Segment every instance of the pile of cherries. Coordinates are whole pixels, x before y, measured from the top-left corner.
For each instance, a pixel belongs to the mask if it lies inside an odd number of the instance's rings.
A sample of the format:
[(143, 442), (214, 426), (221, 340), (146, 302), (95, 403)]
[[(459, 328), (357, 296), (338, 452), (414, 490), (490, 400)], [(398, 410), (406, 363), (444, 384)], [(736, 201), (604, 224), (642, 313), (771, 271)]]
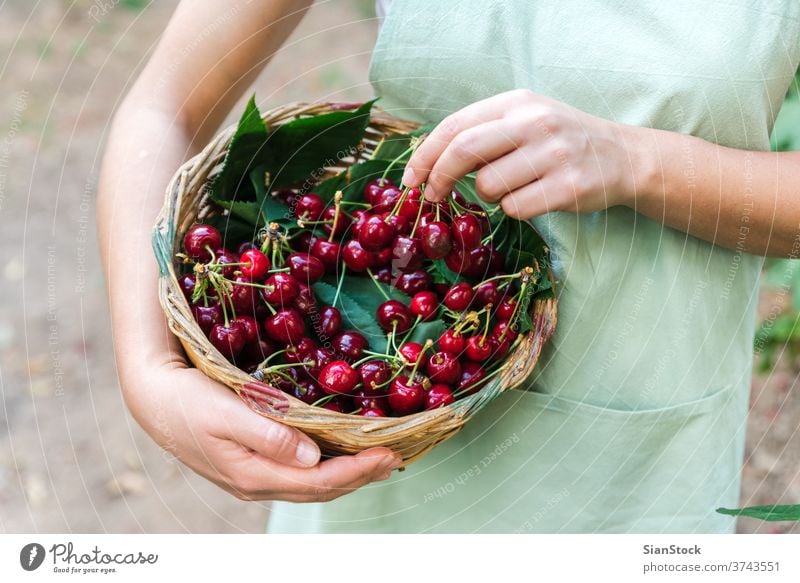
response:
[[(519, 340), (517, 325), (532, 269), (507, 274), (503, 255), (493, 246), (493, 234), (488, 212), (454, 192), (445, 202), (429, 203), (418, 188), (398, 188), (386, 177), (367, 183), (361, 200), (346, 202), (338, 192), (329, 206), (317, 194), (283, 190), (273, 194), (285, 203), (292, 220), (291, 228), (274, 223), (259, 232), (255, 242), (243, 242), (234, 253), (223, 247), (220, 232), (207, 224), (196, 224), (187, 231), (180, 256), (187, 270), (178, 280), (200, 328), (222, 355), (244, 370), (307, 403), (342, 412), (374, 417), (401, 416), (448, 405), (475, 392), (500, 371), (500, 365)], [(362, 332), (343, 328), (348, 307), (334, 298), (333, 305), (321, 305), (312, 285), (322, 279), (341, 288), (345, 274), (372, 279), (383, 298), (373, 317), (386, 334), (386, 351), (375, 352)], [(445, 323), (440, 337), (409, 341), (418, 325), (438, 319)], [(451, 284), (441, 284), (443, 271), (449, 271)], [(403, 293), (387, 294), (388, 285)]]

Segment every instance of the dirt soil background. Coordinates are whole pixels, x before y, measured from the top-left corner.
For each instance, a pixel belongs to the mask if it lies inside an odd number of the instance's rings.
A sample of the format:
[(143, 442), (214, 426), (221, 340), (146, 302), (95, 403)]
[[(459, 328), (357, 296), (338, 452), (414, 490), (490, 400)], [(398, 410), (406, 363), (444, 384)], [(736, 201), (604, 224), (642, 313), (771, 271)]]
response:
[[(175, 6), (176, 0), (79, 0), (7, 0), (0, 5), (0, 247), (0, 532), (262, 532), (269, 512), (267, 504), (239, 502), (182, 467), (151, 442), (125, 410), (116, 379), (104, 287), (95, 240), (94, 191), (103, 144), (111, 116), (159, 36)], [(255, 86), (260, 104), (267, 107), (295, 100), (358, 100), (373, 94), (365, 77), (377, 28), (371, 2), (331, 0), (316, 5)], [(783, 357), (774, 373), (754, 379), (742, 504), (800, 503), (800, 404), (796, 368)], [(742, 520), (740, 532), (800, 532), (799, 526)], [(763, 315), (781, 307), (786, 295), (764, 291), (761, 310)]]

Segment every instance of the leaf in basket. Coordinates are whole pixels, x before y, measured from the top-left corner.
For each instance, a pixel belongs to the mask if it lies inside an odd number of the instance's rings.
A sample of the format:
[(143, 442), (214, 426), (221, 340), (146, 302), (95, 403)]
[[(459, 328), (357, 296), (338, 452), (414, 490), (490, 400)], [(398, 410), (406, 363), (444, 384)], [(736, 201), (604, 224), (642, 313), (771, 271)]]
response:
[(211, 185), (211, 196), (215, 201), (228, 200), (233, 200), (235, 196), (240, 200), (253, 200), (255, 196), (251, 186), (246, 177), (251, 169), (257, 164), (268, 136), (268, 132), (259, 110), (255, 103), (255, 95), (248, 103), (238, 125), (224, 160), (222, 169)]
[(251, 241), (255, 239), (257, 233), (257, 229), (254, 225), (235, 216), (230, 215), (216, 215), (205, 220), (205, 222), (216, 228), (222, 235), (224, 248), (235, 249), (244, 241)]
[(433, 283), (438, 284), (443, 284), (452, 285), (459, 281), (459, 275), (449, 269), (443, 259), (432, 260), (429, 270), (428, 271), (432, 277)]
[[(336, 191), (341, 190), (345, 201), (363, 201), (363, 192), (368, 182), (380, 178), (391, 162), (386, 160), (368, 160), (354, 165), (347, 170), (319, 184), (313, 190), (327, 202), (331, 201)], [(403, 172), (404, 166), (396, 166), (388, 172), (387, 177), (392, 180), (395, 184), (399, 184)]]
[(353, 111), (336, 111), (311, 117), (300, 118), (274, 129), (270, 134), (264, 146), (263, 152), (259, 153), (259, 159), (269, 166), (272, 179), (271, 189), (282, 188), (301, 182), (317, 175), (326, 167), (338, 164), (341, 160), (354, 154), (363, 137), (369, 122), (371, 109), (375, 100), (371, 100)]
[(296, 221), (287, 205), (279, 198), (269, 193), (267, 190), (266, 178), (268, 174), (268, 170), (263, 166), (259, 166), (251, 171), (250, 176), (250, 180), (256, 192), (256, 198), (261, 207), (262, 225), (268, 225), (274, 222), (285, 227), (292, 226), (296, 226)]
[(757, 506), (735, 509), (717, 508), (716, 512), (727, 515), (748, 517), (755, 518), (767, 521), (800, 521), (800, 505), (771, 505), (769, 506)]
[(442, 334), (446, 331), (447, 327), (445, 323), (441, 320), (436, 320), (429, 322), (423, 322), (417, 325), (409, 337), (407, 341), (412, 342), (416, 342), (423, 345), (427, 339), (431, 339), (432, 341), (436, 342)]
[(426, 124), (408, 134), (392, 134), (386, 137), (381, 141), (372, 155), (372, 159), (379, 159), (389, 161), (399, 159), (398, 163), (404, 166), (411, 156), (409, 150), (412, 138), (427, 134), (435, 128), (435, 124)]
[[(365, 277), (357, 277), (345, 275), (336, 304), (341, 313), (343, 321), (343, 329), (355, 330), (364, 335), (368, 341), (372, 350), (382, 352), (386, 350), (386, 332), (378, 324), (375, 314), (379, 305), (386, 301), (384, 297), (376, 287), (375, 282)], [(328, 276), (312, 285), (315, 294), (327, 305), (331, 305), (336, 294), (337, 280), (335, 276)], [(384, 284), (379, 284), (389, 297), (396, 299), (408, 305), (410, 299), (407, 295)]]

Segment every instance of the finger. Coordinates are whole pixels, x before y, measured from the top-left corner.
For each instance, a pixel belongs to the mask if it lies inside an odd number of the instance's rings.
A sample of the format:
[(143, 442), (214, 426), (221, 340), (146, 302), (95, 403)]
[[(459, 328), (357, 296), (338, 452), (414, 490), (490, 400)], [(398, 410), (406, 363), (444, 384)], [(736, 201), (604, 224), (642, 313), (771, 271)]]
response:
[(524, 92), (514, 91), (500, 94), (467, 106), (445, 118), (437, 126), (427, 137), (412, 156), (407, 165), (402, 180), (403, 184), (410, 187), (417, 187), (428, 180), (428, 176), (435, 163), (452, 140), (460, 133), (475, 126), (503, 117), (511, 105), (521, 101), (524, 97)]
[(543, 178), (516, 190), (502, 198), (501, 203), (503, 210), (508, 216), (521, 220), (525, 220), (548, 213), (565, 209), (570, 201), (575, 197), (571, 189), (555, 178), (547, 176)]
[(519, 130), (519, 125), (508, 119), (498, 119), (468, 129), (458, 134), (444, 150), (436, 161), (428, 177), (425, 189), (425, 195), (428, 200), (438, 201), (446, 197), (451, 191), (455, 183), (470, 172), (493, 161), (518, 148), (522, 145), (524, 137)]
[(250, 410), (242, 403), (237, 402), (224, 408), (222, 412), (222, 421), (224, 425), (224, 435), (219, 436), (236, 442), (256, 452), (260, 455), (281, 464), (305, 468), (317, 465), (320, 458), (320, 451), (316, 443), (299, 430), (259, 415)]
[(495, 203), (499, 201), (506, 195), (542, 178), (558, 164), (557, 160), (545, 157), (541, 148), (530, 145), (513, 151), (482, 167), (476, 174), (476, 184), (477, 194), (485, 201)]

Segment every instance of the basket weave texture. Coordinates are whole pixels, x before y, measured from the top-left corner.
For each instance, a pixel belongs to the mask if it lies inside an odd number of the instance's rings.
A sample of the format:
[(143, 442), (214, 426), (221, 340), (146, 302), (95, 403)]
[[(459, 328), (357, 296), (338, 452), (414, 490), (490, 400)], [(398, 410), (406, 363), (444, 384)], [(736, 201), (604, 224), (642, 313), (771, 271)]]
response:
[[(475, 393), (445, 407), (401, 417), (374, 418), (342, 413), (309, 405), (268, 385), (268, 379), (261, 383), (225, 359), (210, 342), (194, 320), (190, 307), (179, 286), (176, 275), (180, 269), (180, 260), (175, 259), (185, 233), (194, 224), (221, 212), (209, 199), (206, 188), (219, 171), (236, 128), (231, 126), (220, 133), (198, 154), (179, 168), (168, 186), (164, 205), (158, 217), (153, 236), (154, 249), (160, 265), (159, 297), (170, 328), (179, 339), (190, 361), (209, 377), (233, 389), (252, 410), (269, 418), (299, 429), (313, 438), (327, 455), (353, 454), (374, 446), (385, 446), (402, 455), (405, 465), (420, 457), (457, 432), (470, 417), (501, 393), (519, 385), (531, 374), (543, 347), (555, 328), (557, 315), (556, 298), (535, 299), (530, 305), (533, 327), (502, 365), (503, 370)], [(383, 138), (395, 134), (406, 134), (417, 128), (416, 124), (395, 118), (375, 108), (357, 158), (344, 158), (320, 175), (321, 180), (340, 172), (350, 165), (370, 155)], [(353, 104), (329, 103), (293, 103), (264, 112), (263, 117), (268, 127), (274, 127), (301, 117), (351, 108)]]

